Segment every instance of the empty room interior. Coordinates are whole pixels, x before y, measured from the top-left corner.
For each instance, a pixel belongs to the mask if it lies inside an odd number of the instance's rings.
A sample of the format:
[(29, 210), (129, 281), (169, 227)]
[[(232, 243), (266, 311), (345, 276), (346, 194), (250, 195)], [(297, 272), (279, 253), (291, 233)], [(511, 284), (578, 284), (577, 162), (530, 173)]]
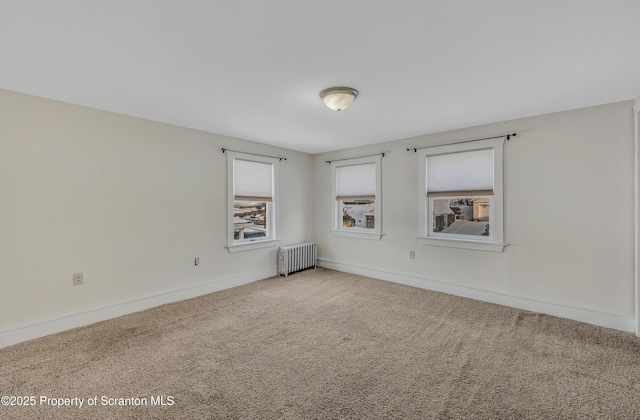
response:
[(634, 0), (543, 2), (326, 1), (322, 2), (138, 1), (0, 1), (0, 370), (1, 418), (640, 418), (640, 329), (638, 277), (638, 123), (640, 116), (640, 2)]

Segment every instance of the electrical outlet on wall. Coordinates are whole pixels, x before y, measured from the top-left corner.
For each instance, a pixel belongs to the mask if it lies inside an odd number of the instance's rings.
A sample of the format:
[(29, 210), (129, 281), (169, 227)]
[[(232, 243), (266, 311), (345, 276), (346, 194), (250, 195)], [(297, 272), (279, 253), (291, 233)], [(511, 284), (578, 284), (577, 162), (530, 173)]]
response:
[(197, 266), (199, 266), (199, 257), (196, 257), (194, 261), (194, 265)]
[(75, 286), (84, 284), (83, 283), (83, 273), (76, 273), (74, 274), (73, 275), (73, 285)]
[(415, 251), (411, 250), (410, 252), (409, 250), (409, 258), (411, 259), (415, 259)]

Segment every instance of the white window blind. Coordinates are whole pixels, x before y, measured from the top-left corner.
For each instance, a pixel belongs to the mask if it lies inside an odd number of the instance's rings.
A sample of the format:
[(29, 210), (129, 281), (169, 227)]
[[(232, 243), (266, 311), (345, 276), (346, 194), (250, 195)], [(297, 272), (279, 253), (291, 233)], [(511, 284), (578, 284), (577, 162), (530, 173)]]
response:
[(469, 151), (426, 156), (427, 172), (426, 192), (427, 196), (470, 195), (493, 195), (493, 148)]
[(347, 200), (375, 200), (376, 190), (376, 167), (375, 163), (362, 164), (336, 167), (336, 199), (344, 201)]
[(272, 164), (238, 159), (234, 159), (233, 175), (234, 183), (234, 201), (252, 201), (271, 202), (273, 195), (273, 173)]

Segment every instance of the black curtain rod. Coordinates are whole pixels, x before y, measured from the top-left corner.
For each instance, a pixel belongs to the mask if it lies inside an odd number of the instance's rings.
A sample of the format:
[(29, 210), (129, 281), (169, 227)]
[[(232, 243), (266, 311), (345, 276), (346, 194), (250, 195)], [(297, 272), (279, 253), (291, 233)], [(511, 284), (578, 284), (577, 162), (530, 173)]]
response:
[(383, 157), (384, 157), (386, 152), (383, 152), (379, 153), (368, 155), (353, 157), (338, 159), (330, 160), (326, 160), (326, 163), (330, 163), (338, 161), (350, 160), (362, 158), (367, 157), (375, 156), (380, 155)]
[(427, 148), (457, 144), (486, 140), (504, 137), (508, 140), (512, 137), (514, 137), (518, 134), (514, 133), (510, 133), (512, 134), (505, 134), (496, 136), (477, 139), (461, 141), (436, 145), (417, 147), (409, 148), (405, 149), (408, 151), (412, 151), (417, 152), (417, 150)]
[(280, 161), (284, 160), (288, 160), (287, 159), (286, 157), (281, 157), (265, 155), (260, 154), (250, 153), (234, 150), (223, 148), (221, 149), (223, 154), (224, 153), (227, 151), (228, 151), (250, 155), (263, 157), (279, 159)]

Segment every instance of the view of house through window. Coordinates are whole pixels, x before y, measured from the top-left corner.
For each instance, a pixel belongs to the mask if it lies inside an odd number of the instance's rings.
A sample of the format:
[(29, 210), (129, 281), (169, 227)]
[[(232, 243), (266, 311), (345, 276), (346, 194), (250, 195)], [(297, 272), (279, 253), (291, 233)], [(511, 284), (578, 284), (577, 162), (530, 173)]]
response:
[(365, 200), (343, 200), (339, 201), (339, 206), (342, 212), (342, 227), (347, 228), (354, 228), (375, 229), (375, 200), (371, 199)]
[(268, 209), (267, 202), (245, 201), (234, 201), (234, 240), (238, 240), (255, 238), (267, 236), (267, 213)]
[(490, 236), (490, 199), (486, 197), (465, 198), (459, 197), (457, 198), (436, 198), (432, 199), (433, 219), (433, 233), (439, 233), (479, 236)]

